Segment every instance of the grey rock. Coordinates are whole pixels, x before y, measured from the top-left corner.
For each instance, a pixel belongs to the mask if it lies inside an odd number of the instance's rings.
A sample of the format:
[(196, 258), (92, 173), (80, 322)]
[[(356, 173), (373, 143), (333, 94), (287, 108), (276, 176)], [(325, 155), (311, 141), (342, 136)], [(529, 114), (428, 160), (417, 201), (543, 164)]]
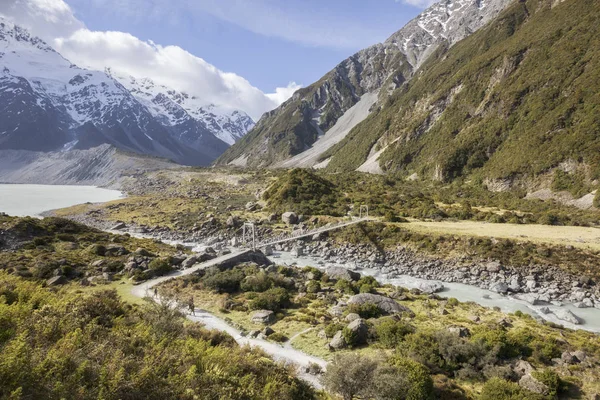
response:
[(274, 251), (272, 246), (268, 245), (266, 246), (265, 246), (263, 250), (263, 254), (266, 256), (270, 256), (273, 255)]
[(329, 343), (329, 347), (334, 350), (339, 350), (345, 348), (347, 345), (346, 341), (342, 333), (342, 331), (338, 331)]
[(360, 316), (358, 314), (354, 313), (350, 313), (343, 319), (347, 322), (351, 322), (360, 318)]
[(292, 256), (296, 257), (300, 257), (304, 255), (304, 247), (302, 246), (294, 246), (294, 247), (291, 252)]
[(49, 286), (56, 286), (65, 284), (69, 281), (68, 280), (65, 276), (61, 275), (60, 276), (56, 276), (51, 278), (46, 281), (46, 284)]
[(509, 289), (508, 285), (506, 283), (502, 282), (497, 282), (490, 287), (490, 290), (500, 294), (504, 294), (508, 293)]
[(566, 364), (570, 364), (568, 365), (580, 363), (581, 361), (574, 353), (567, 351), (566, 351), (561, 354), (561, 360)]
[(465, 338), (470, 336), (470, 331), (468, 328), (460, 326), (451, 326), (446, 329), (450, 332), (457, 335), (462, 338)]
[(343, 316), (345, 309), (346, 308), (339, 305), (337, 305), (329, 308), (328, 312), (331, 316), (335, 317), (340, 318)]
[(526, 375), (522, 376), (518, 383), (521, 387), (534, 393), (545, 395), (549, 394), (549, 390), (548, 386), (532, 376), (530, 373)]
[(266, 337), (270, 336), (272, 334), (276, 332), (272, 329), (273, 328), (267, 326), (267, 327), (264, 328), (261, 333)]
[(399, 304), (391, 298), (380, 295), (373, 294), (369, 293), (362, 293), (353, 296), (348, 300), (348, 304), (359, 304), (372, 303), (376, 305), (382, 312), (389, 314), (393, 314), (405, 312), (407, 313), (414, 314), (409, 308)]
[(420, 291), (427, 294), (431, 294), (440, 292), (444, 289), (444, 285), (440, 282), (434, 281), (421, 281), (423, 282), (419, 282), (416, 286)]
[(348, 324), (347, 328), (352, 332), (355, 339), (354, 345), (358, 345), (366, 343), (369, 329), (367, 324), (362, 318), (358, 318)]
[(267, 324), (273, 322), (275, 318), (274, 312), (270, 310), (261, 310), (254, 313), (251, 318), (252, 322), (255, 323)]
[(126, 228), (128, 226), (123, 222), (119, 221), (110, 229), (113, 230), (121, 230)]
[(298, 223), (298, 215), (293, 212), (286, 212), (282, 214), (282, 221), (287, 224), (292, 225), (294, 225)]
[(581, 319), (569, 310), (563, 308), (553, 311), (553, 312), (558, 319), (577, 325), (581, 324)]
[(515, 374), (520, 377), (530, 374), (534, 369), (532, 365), (528, 362), (523, 360), (518, 360), (512, 368)]
[(361, 276), (360, 273), (355, 272), (351, 270), (341, 267), (330, 267), (326, 269), (326, 274), (332, 279), (337, 280), (342, 279), (350, 281), (355, 281), (359, 280)]

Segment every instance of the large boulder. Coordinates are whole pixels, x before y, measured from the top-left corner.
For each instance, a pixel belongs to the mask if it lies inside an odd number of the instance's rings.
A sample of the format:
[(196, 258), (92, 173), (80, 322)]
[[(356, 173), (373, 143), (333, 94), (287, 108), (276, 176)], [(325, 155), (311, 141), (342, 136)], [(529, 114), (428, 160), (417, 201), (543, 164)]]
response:
[(459, 337), (463, 338), (468, 337), (471, 335), (469, 329), (465, 327), (459, 326), (451, 326), (447, 328), (448, 332), (455, 334)]
[(501, 294), (505, 294), (508, 293), (509, 289), (508, 285), (506, 283), (502, 282), (498, 282), (493, 284), (492, 284), (490, 288), (491, 291)]
[(231, 217), (230, 215), (226, 221), (226, 224), (228, 227), (235, 228), (242, 225), (242, 221), (237, 217), (232, 215)]
[(559, 309), (554, 311), (555, 316), (559, 319), (573, 324), (578, 326), (582, 322), (580, 318), (574, 314), (569, 310), (562, 308)]
[(282, 221), (287, 224), (292, 225), (294, 225), (298, 223), (298, 217), (296, 213), (292, 212), (286, 212), (282, 214)]
[(274, 312), (270, 310), (261, 310), (256, 312), (252, 315), (251, 319), (253, 323), (267, 324), (273, 322), (275, 318)]
[(548, 386), (530, 374), (522, 376), (518, 383), (523, 388), (537, 394), (545, 395), (549, 395), (549, 390)]
[(198, 262), (198, 258), (196, 255), (192, 255), (187, 258), (181, 263), (182, 268), (186, 269), (191, 267), (197, 263)]
[(360, 273), (355, 272), (351, 270), (341, 267), (330, 267), (326, 269), (326, 273), (330, 279), (338, 280), (342, 279), (350, 281), (358, 281), (361, 277)]
[(383, 296), (369, 293), (363, 293), (352, 296), (348, 301), (348, 304), (359, 304), (372, 303), (376, 305), (382, 312), (389, 314), (393, 314), (405, 312), (412, 313), (410, 309), (406, 307), (401, 305), (392, 299), (388, 297)]
[(291, 255), (295, 257), (300, 257), (304, 255), (304, 247), (302, 246), (294, 246), (291, 252)]
[(343, 315), (346, 307), (344, 306), (338, 305), (334, 305), (336, 306), (332, 306), (328, 311), (329, 314), (333, 317), (341, 318)]
[(352, 332), (353, 341), (352, 345), (360, 345), (366, 343), (369, 329), (367, 324), (362, 318), (358, 318), (348, 324), (347, 329)]
[(342, 331), (338, 331), (330, 342), (329, 345), (330, 349), (335, 350), (339, 350), (345, 348), (347, 345), (346, 341), (342, 333)]
[(444, 289), (444, 285), (440, 282), (436, 281), (422, 281), (417, 284), (417, 289), (418, 289), (422, 292), (427, 294), (431, 294), (439, 292), (443, 290)]
[(56, 276), (51, 278), (46, 281), (46, 284), (49, 286), (56, 286), (65, 284), (69, 281), (68, 280), (65, 276), (61, 275), (60, 276)]

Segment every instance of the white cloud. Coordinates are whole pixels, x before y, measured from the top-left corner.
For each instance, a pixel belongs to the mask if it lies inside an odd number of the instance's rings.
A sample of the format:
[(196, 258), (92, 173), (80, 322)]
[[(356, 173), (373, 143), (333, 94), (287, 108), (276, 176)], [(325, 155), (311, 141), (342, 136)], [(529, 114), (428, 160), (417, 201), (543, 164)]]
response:
[(277, 0), (176, 0), (176, 6), (172, 0), (68, 0), (76, 6), (87, 7), (92, 6), (103, 12), (111, 12), (120, 17), (124, 16), (136, 20), (140, 18), (156, 18), (164, 21), (166, 19), (175, 23), (179, 20), (184, 20), (191, 15), (199, 18), (208, 15), (240, 27), (251, 32), (268, 37), (274, 37), (309, 46), (326, 47), (354, 51), (384, 40), (390, 33), (387, 28), (366, 25), (358, 18), (345, 18), (330, 10), (325, 1), (319, 8), (309, 2), (289, 2)]
[(429, 7), (439, 1), (440, 0), (394, 0), (398, 3), (403, 3), (411, 5), (419, 8), (423, 8), (424, 9)]
[(224, 72), (202, 59), (177, 46), (163, 46), (147, 41), (143, 41), (128, 33), (108, 31), (91, 31), (75, 18), (69, 6), (62, 0), (7, 0), (1, 0), (0, 15), (4, 15), (16, 23), (24, 26), (50, 43), (65, 57), (76, 64), (84, 67), (101, 70), (109, 67), (116, 73), (150, 78), (159, 83), (204, 99), (209, 103), (241, 109), (245, 111), (256, 120), (265, 112), (276, 107), (292, 95), (300, 86), (294, 83), (284, 87), (275, 89), (274, 93), (266, 94), (235, 73)]
[(300, 85), (295, 82), (290, 82), (287, 87), (277, 88), (275, 93), (267, 95), (270, 99), (276, 103), (280, 104), (284, 102), (292, 96), (296, 91), (302, 87), (302, 85)]

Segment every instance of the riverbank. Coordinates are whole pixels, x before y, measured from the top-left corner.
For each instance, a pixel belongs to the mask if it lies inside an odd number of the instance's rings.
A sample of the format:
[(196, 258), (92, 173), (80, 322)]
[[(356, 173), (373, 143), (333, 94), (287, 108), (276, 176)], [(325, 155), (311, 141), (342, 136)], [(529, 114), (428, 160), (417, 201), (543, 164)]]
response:
[[(283, 254), (296, 254), (293, 258), (274, 259), (275, 262), (297, 263), (301, 265), (326, 266), (334, 265), (352, 269), (372, 275), (386, 283), (418, 288), (433, 293), (442, 291), (440, 295), (457, 298), (462, 301), (473, 301), (488, 307), (500, 307), (507, 312), (522, 311), (541, 319), (573, 328), (600, 332), (600, 289), (591, 278), (573, 275), (558, 267), (547, 265), (509, 266), (495, 261), (473, 262), (455, 259), (429, 257), (402, 246), (390, 251), (382, 250), (367, 244), (341, 244), (322, 235), (311, 239), (276, 245), (274, 251)], [(126, 231), (135, 236), (156, 238), (170, 244), (183, 244), (199, 251), (210, 245), (218, 251), (228, 248), (232, 234), (228, 231), (206, 238), (179, 233), (172, 234), (170, 230), (155, 230), (137, 227), (122, 227), (122, 232)], [(96, 220), (88, 216), (82, 222), (92, 223), (104, 229), (110, 229), (110, 223)], [(452, 286), (457, 288), (456, 292), (451, 291)], [(476, 297), (471, 293), (479, 293)]]

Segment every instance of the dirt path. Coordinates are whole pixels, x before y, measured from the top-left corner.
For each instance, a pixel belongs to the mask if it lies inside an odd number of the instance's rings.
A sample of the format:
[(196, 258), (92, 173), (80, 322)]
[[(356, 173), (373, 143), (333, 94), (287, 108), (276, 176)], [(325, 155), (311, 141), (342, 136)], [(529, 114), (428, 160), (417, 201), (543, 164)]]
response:
[[(192, 321), (202, 323), (206, 328), (218, 330), (226, 333), (233, 337), (239, 345), (247, 345), (253, 347), (259, 347), (276, 360), (297, 366), (298, 376), (311, 384), (319, 390), (321, 385), (317, 377), (305, 372), (305, 368), (311, 364), (318, 364), (324, 369), (328, 363), (325, 360), (312, 356), (288, 346), (275, 343), (261, 339), (242, 336), (241, 331), (228, 324), (226, 321), (204, 310), (196, 309), (194, 315), (186, 314), (187, 318)], [(159, 284), (178, 277), (189, 275), (201, 269), (204, 269), (217, 264), (242, 253), (247, 250), (232, 253), (227, 256), (220, 257), (195, 266), (182, 271), (178, 271), (169, 275), (150, 280), (134, 287), (131, 291), (132, 295), (141, 298), (150, 297), (157, 301), (159, 300), (152, 289)]]

